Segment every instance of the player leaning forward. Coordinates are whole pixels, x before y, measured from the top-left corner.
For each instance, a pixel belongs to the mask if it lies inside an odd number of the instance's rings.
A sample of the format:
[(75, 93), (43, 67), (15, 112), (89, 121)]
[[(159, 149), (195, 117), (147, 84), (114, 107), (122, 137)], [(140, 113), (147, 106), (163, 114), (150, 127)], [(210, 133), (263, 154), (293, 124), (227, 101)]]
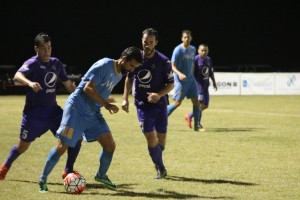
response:
[(113, 183), (112, 183), (106, 174), (111, 163), (114, 151), (116, 146), (110, 130), (106, 122), (101, 113), (100, 107), (103, 107), (108, 110), (111, 114), (119, 112), (119, 108), (115, 105), (109, 103), (108, 98), (114, 86), (122, 79), (122, 75), (121, 71), (132, 71), (139, 66), (142, 61), (142, 57), (140, 49), (133, 47), (129, 47), (122, 52), (121, 57), (117, 60), (106, 58), (101, 59), (92, 65), (92, 66), (84, 76), (75, 91), (68, 98), (65, 104), (63, 116), (60, 127), (56, 135), (59, 139), (58, 145), (51, 150), (47, 158), (45, 166), (39, 180), (39, 191), (44, 192), (48, 191), (46, 183), (48, 176), (63, 154), (69, 146), (74, 146), (81, 137), (84, 134), (88, 142), (98, 141), (103, 148), (100, 154), (100, 166), (94, 178), (96, 182), (102, 182), (108, 189), (115, 189), (118, 187)]

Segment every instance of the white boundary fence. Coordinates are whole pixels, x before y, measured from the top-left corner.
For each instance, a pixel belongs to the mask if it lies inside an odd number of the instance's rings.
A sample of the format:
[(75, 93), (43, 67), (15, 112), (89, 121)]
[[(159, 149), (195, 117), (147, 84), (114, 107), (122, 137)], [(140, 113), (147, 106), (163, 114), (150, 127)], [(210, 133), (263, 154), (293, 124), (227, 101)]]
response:
[[(285, 73), (239, 73), (215, 72), (215, 77), (218, 89), (217, 91), (214, 90), (212, 84), (211, 79), (209, 89), (210, 95), (300, 95), (300, 73), (293, 72)], [(172, 95), (174, 91), (170, 91), (170, 95)]]

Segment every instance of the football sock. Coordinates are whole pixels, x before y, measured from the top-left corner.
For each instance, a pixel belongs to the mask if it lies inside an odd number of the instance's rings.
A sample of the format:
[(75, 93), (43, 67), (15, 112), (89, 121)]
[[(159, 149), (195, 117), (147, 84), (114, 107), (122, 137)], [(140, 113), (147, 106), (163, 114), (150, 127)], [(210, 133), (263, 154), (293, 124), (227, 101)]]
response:
[(200, 118), (201, 113), (200, 109), (198, 105), (194, 105), (193, 107), (194, 121), (195, 124), (200, 125), (200, 124), (201, 116)]
[(107, 172), (112, 160), (113, 154), (113, 152), (108, 152), (103, 149), (101, 153), (100, 154), (100, 165), (97, 173), (98, 177), (103, 178), (105, 178)]
[(11, 150), (5, 162), (4, 161), (4, 165), (8, 168), (10, 168), (13, 162), (21, 155), (17, 150), (17, 145), (14, 145)]
[(153, 162), (157, 167), (158, 165), (158, 167), (160, 171), (164, 171), (165, 169), (165, 167), (163, 163), (162, 156), (162, 151), (158, 144), (153, 148), (148, 147), (148, 150)]
[(48, 176), (51, 172), (59, 160), (61, 156), (56, 150), (56, 147), (54, 147), (50, 152), (48, 155), (43, 171), (40, 177), (40, 181), (45, 182), (47, 181), (47, 178)]
[(74, 164), (79, 153), (81, 146), (82, 140), (79, 140), (76, 145), (75, 147), (69, 147), (68, 150), (67, 163), (66, 161), (65, 171), (71, 172), (74, 171), (73, 166), (74, 168)]
[(165, 145), (158, 144), (162, 152), (163, 150), (164, 152), (165, 146)]
[(175, 104), (171, 104), (167, 106), (167, 112), (168, 116), (172, 114), (172, 112), (177, 108), (173, 105)]

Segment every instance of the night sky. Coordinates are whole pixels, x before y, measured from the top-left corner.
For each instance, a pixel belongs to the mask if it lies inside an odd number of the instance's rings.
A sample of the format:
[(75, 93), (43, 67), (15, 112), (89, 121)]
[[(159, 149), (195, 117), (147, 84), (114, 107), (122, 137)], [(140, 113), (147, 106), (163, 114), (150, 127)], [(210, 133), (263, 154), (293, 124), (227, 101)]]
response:
[(121, 1), (92, 1), (88, 0), (80, 1), (39, 1), (1, 1), (0, 6), (1, 27), (0, 36), (0, 64), (20, 66), (26, 60), (35, 54), (33, 47), (33, 40), (36, 34), (43, 31), (48, 33), (52, 37), (53, 56), (57, 57), (75, 72), (85, 72), (94, 62), (103, 57), (118, 58), (123, 49), (129, 46), (136, 46), (141, 47), (141, 33), (145, 28), (152, 27), (159, 31), (159, 42), (157, 49), (170, 58), (174, 47), (181, 42), (181, 30), (190, 29), (193, 34), (192, 44), (197, 47), (201, 42), (209, 45), (214, 66), (263, 65), (271, 65), (275, 71), (300, 71), (300, 58), (299, 53), (300, 41), (299, 22), (298, 18), (299, 8), (288, 1), (263, 1), (259, 3), (254, 1), (181, 1), (177, 4), (172, 1)]

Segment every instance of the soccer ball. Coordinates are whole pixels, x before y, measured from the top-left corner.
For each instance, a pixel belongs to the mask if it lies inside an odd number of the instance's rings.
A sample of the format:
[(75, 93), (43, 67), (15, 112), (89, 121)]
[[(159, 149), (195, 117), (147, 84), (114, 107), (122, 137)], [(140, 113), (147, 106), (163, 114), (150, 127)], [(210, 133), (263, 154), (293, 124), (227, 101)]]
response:
[(86, 181), (85, 179), (81, 174), (77, 173), (70, 173), (65, 177), (64, 182), (64, 187), (67, 193), (74, 194), (80, 194), (86, 187)]

